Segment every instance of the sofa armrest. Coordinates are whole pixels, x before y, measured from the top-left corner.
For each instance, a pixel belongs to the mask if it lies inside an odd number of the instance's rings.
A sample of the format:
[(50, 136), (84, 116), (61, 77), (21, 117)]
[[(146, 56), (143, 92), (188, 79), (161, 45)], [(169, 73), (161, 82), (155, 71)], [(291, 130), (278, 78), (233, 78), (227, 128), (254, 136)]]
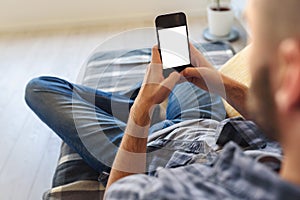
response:
[[(249, 87), (251, 82), (251, 79), (249, 71), (248, 60), (248, 54), (250, 46), (248, 46), (238, 53), (221, 67), (219, 70), (224, 74), (241, 83)], [(228, 117), (234, 117), (241, 116), (239, 112), (237, 111), (224, 100), (223, 100)]]

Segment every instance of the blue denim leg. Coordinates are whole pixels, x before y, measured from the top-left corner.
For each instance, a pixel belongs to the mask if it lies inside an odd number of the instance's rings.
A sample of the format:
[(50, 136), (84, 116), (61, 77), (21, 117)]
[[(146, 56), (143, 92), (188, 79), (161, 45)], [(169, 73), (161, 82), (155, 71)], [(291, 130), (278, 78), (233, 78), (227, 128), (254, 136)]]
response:
[(176, 85), (174, 89), (169, 96), (167, 109), (166, 112), (166, 118), (175, 122), (179, 122), (184, 120), (195, 119), (200, 119), (204, 118), (209, 119), (213, 119), (219, 121), (223, 120), (226, 116), (226, 112), (221, 97), (217, 95), (208, 93), (207, 91), (201, 89), (193, 84), (188, 82), (186, 82)]
[[(44, 122), (72, 148), (81, 155), (88, 164), (100, 173), (103, 171), (109, 172), (119, 145), (123, 136), (130, 108), (139, 90), (140, 84), (138, 84), (131, 90), (121, 93), (109, 93), (70, 83), (64, 80), (53, 77), (41, 77), (32, 80), (27, 86), (25, 100), (30, 107), (38, 116)], [(220, 98), (216, 96), (211, 99), (209, 94), (188, 83), (183, 83), (175, 87), (174, 91), (170, 94), (169, 103), (167, 110), (167, 120), (152, 126), (150, 133), (154, 130), (159, 130), (186, 119), (196, 119), (194, 117), (221, 118), (223, 105)], [(211, 110), (212, 106), (220, 109)], [(193, 101), (199, 101), (195, 105)]]
[(150, 133), (166, 128), (174, 124), (181, 122), (185, 120), (196, 119), (213, 119), (219, 121), (225, 119), (226, 113), (222, 99), (220, 96), (206, 92), (193, 84), (188, 82), (184, 82), (175, 86), (168, 99), (168, 105), (166, 111), (166, 120), (158, 123), (152, 126), (150, 130)]
[(32, 80), (27, 86), (25, 98), (27, 103), (30, 107), (38, 116), (42, 120), (72, 148), (81, 155), (86, 162), (98, 172), (109, 171), (121, 140), (125, 129), (130, 107), (133, 103), (133, 99), (114, 93), (108, 93), (86, 87), (73, 84), (61, 79), (53, 77), (41, 77)]

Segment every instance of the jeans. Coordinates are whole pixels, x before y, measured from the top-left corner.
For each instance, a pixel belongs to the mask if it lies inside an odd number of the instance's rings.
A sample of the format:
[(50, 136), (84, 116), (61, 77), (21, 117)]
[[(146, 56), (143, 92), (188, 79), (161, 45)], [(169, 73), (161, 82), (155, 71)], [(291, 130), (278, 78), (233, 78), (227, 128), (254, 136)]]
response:
[[(44, 123), (46, 123), (57, 135), (80, 155), (84, 160), (88, 164), (99, 173), (104, 171), (109, 172), (123, 135), (131, 106), (132, 106), (137, 95), (141, 84), (138, 84), (128, 91), (111, 93), (98, 90), (84, 86), (71, 83), (65, 80), (53, 77), (40, 77), (32, 80), (27, 84), (25, 98), (28, 105)], [(169, 97), (166, 112), (166, 119), (160, 122), (154, 124), (150, 127), (149, 134), (185, 120), (203, 118), (214, 119), (221, 122), (225, 117), (225, 110), (222, 101), (220, 97), (202, 90), (190, 83), (187, 82), (176, 85)]]

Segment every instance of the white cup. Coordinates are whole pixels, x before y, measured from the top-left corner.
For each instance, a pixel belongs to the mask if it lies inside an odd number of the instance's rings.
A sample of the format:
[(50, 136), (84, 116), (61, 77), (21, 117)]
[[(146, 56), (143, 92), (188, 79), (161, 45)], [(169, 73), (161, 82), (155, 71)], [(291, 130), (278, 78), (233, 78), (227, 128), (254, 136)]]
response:
[(217, 7), (215, 6), (217, 5), (212, 4), (207, 7), (208, 22), (210, 35), (211, 34), (215, 36), (221, 37), (229, 35), (230, 32), (232, 28), (234, 18), (234, 14), (230, 5), (228, 4), (221, 4), (221, 8), (228, 8), (228, 10), (219, 11), (215, 10), (212, 9)]

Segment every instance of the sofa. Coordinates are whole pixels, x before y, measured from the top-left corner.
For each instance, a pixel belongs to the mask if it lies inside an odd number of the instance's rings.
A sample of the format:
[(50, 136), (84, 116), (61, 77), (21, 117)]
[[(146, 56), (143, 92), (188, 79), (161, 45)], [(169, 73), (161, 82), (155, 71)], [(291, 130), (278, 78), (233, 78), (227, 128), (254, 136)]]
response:
[[(112, 51), (104, 51), (98, 50), (94, 51), (85, 64), (81, 77), (77, 83), (106, 91), (122, 91), (127, 89), (137, 82), (142, 80), (147, 66), (151, 58), (151, 48), (144, 48), (140, 49), (127, 49)], [(61, 199), (65, 200), (94, 199), (103, 199), (105, 188), (102, 182), (109, 177), (107, 173), (99, 174), (86, 164), (78, 154), (65, 143), (63, 142), (61, 146), (59, 158), (52, 182), (52, 188), (44, 193), (43, 199), (48, 200), (57, 200)], [(214, 65), (217, 69), (243, 83), (248, 85), (250, 81), (248, 70), (246, 64), (248, 47), (244, 50), (236, 55), (230, 44), (222, 42), (194, 44)], [(239, 113), (231, 107), (224, 101), (228, 117), (239, 116)], [(160, 110), (157, 116), (159, 118)]]

